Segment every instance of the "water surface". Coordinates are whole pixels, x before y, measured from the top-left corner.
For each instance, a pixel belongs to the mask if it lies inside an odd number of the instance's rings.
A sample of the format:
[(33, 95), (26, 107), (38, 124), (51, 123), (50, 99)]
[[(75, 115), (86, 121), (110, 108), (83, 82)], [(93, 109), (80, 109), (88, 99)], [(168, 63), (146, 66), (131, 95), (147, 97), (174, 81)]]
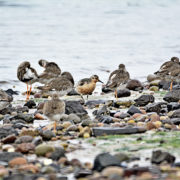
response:
[[(144, 81), (147, 75), (156, 71), (163, 62), (171, 57), (180, 55), (180, 1), (178, 0), (112, 0), (74, 0), (70, 1), (64, 0), (0, 0), (0, 81), (11, 81), (11, 86), (15, 84), (17, 67), (20, 62), (25, 60), (29, 60), (34, 68), (40, 72), (43, 70), (38, 65), (37, 61), (41, 58), (57, 62), (63, 71), (70, 71), (77, 82), (81, 78), (87, 77), (93, 74), (98, 74), (103, 81), (106, 81), (109, 75), (106, 70), (112, 71), (117, 68), (118, 64), (124, 63), (132, 78), (137, 78)], [(25, 87), (20, 82), (17, 87)]]

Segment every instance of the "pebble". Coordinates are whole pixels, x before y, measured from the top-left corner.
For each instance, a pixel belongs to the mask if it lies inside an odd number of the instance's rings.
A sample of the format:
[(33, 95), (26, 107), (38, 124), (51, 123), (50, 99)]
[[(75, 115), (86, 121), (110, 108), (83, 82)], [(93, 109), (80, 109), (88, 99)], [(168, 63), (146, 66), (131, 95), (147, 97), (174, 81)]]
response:
[(28, 163), (26, 159), (22, 157), (18, 157), (13, 159), (9, 162), (9, 166), (12, 167), (23, 165), (27, 164)]
[(110, 177), (112, 174), (116, 174), (120, 176), (123, 176), (123, 172), (124, 172), (123, 168), (119, 167), (112, 167), (114, 166), (110, 167), (112, 166), (105, 168), (102, 172), (101, 174), (106, 177)]
[(54, 151), (54, 147), (51, 146), (46, 144), (42, 144), (38, 145), (35, 149), (35, 154), (38, 156), (45, 156), (46, 154)]

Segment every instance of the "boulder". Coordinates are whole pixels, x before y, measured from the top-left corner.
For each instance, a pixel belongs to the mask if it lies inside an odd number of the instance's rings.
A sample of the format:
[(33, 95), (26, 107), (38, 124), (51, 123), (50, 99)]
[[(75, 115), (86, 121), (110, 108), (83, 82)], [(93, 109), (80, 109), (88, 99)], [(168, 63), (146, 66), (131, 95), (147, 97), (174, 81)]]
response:
[(66, 104), (65, 113), (68, 114), (74, 113), (77, 114), (87, 114), (87, 112), (84, 108), (80, 103), (79, 101), (67, 101), (65, 102)]
[(163, 98), (163, 100), (167, 101), (168, 102), (178, 102), (180, 99), (180, 90), (179, 89), (177, 90), (173, 90), (168, 92)]
[(174, 102), (170, 102), (172, 103), (168, 103), (167, 106), (168, 111), (170, 111), (180, 109), (180, 103)]
[(137, 102), (135, 104), (135, 106), (144, 106), (150, 103), (152, 103), (156, 100), (155, 99), (153, 95), (141, 95), (141, 96), (133, 101)]
[(110, 155), (112, 154), (107, 153), (103, 153), (98, 155), (95, 157), (94, 163), (93, 170), (100, 171), (101, 171), (105, 168), (111, 166), (121, 166), (121, 164), (120, 160), (119, 160), (114, 156)]
[(157, 102), (159, 103), (155, 103), (149, 104), (145, 106), (146, 112), (155, 112), (159, 114), (161, 111), (163, 107), (164, 109), (164, 105), (165, 107), (167, 103), (163, 102)]
[(35, 154), (38, 156), (44, 156), (48, 153), (53, 152), (55, 150), (53, 146), (45, 144), (42, 144), (38, 145), (35, 149)]
[(4, 125), (0, 127), (0, 139), (1, 139), (8, 136), (13, 134), (17, 135), (18, 133), (14, 128), (13, 129), (11, 125)]
[(143, 86), (139, 80), (134, 79), (132, 80), (131, 80), (127, 83), (126, 88), (130, 90), (139, 90), (143, 89)]
[(30, 109), (35, 108), (36, 107), (36, 103), (32, 100), (30, 100), (23, 105), (26, 106)]
[(122, 89), (117, 90), (117, 96), (118, 98), (125, 97), (129, 97), (131, 94), (130, 90), (126, 88)]
[(153, 74), (149, 74), (147, 77), (147, 81), (150, 82), (160, 79), (159, 78), (157, 75)]
[(132, 105), (127, 112), (128, 114), (132, 115), (136, 113), (141, 113), (141, 112), (138, 108), (133, 105)]
[(126, 127), (122, 128), (116, 127), (96, 127), (92, 128), (92, 129), (94, 136), (97, 136), (112, 135), (125, 134), (129, 134), (142, 133), (146, 131), (147, 130), (143, 127)]
[(160, 151), (162, 150), (156, 150), (158, 151), (153, 151), (152, 155), (151, 160), (152, 163), (159, 164), (163, 162), (166, 162), (170, 164), (173, 164), (176, 158), (174, 158), (176, 157), (170, 154), (171, 153)]
[(89, 100), (84, 104), (90, 108), (94, 108), (100, 105), (101, 104), (105, 104), (106, 101), (102, 100)]

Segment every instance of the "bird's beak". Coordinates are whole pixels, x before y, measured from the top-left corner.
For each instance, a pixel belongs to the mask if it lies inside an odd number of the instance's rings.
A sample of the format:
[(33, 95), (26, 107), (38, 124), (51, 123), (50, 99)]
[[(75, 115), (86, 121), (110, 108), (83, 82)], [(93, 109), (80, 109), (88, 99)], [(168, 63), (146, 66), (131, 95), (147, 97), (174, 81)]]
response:
[(98, 82), (100, 82), (104, 84), (101, 80), (98, 79)]

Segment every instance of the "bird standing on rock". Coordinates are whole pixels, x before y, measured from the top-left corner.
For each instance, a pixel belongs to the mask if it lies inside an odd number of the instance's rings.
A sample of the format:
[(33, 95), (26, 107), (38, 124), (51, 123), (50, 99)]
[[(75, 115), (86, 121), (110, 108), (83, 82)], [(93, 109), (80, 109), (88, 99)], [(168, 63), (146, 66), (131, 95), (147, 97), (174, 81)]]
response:
[[(38, 77), (39, 78), (37, 73), (35, 69), (31, 67), (30, 63), (27, 61), (22, 62), (18, 67), (17, 70), (17, 76), (19, 80), (27, 84), (27, 94), (26, 101), (28, 101), (32, 90), (32, 84), (38, 81)], [(29, 90), (29, 86), (30, 84), (30, 88)]]
[[(107, 81), (106, 87), (112, 88), (113, 89), (118, 87), (123, 84), (127, 83), (130, 78), (129, 72), (126, 69), (124, 64), (120, 64), (119, 67), (120, 68), (116, 70), (111, 73), (109, 77), (108, 82)], [(115, 89), (115, 96), (117, 100), (117, 89)]]
[(171, 60), (164, 63), (163, 63), (158, 71), (153, 74), (155, 74), (159, 77), (161, 78), (159, 79), (164, 79), (166, 81), (171, 81), (170, 87), (170, 91), (172, 90), (173, 82), (174, 81), (175, 81), (179, 82), (179, 78), (180, 66), (179, 58), (177, 57), (172, 57)]
[(103, 83), (100, 79), (99, 81), (99, 77), (96, 75), (94, 75), (89, 78), (85, 78), (80, 80), (77, 85), (76, 87), (76, 91), (80, 94), (82, 99), (84, 100), (83, 97), (83, 95), (87, 95), (87, 99), (88, 99), (88, 95), (91, 95), (94, 90), (96, 87), (96, 83), (99, 82)]
[(59, 121), (62, 115), (65, 114), (65, 105), (64, 101), (59, 99), (59, 95), (56, 93), (52, 95), (52, 100), (46, 101), (43, 107), (43, 114), (48, 117), (49, 120), (54, 121), (54, 132), (56, 132), (56, 122)]

